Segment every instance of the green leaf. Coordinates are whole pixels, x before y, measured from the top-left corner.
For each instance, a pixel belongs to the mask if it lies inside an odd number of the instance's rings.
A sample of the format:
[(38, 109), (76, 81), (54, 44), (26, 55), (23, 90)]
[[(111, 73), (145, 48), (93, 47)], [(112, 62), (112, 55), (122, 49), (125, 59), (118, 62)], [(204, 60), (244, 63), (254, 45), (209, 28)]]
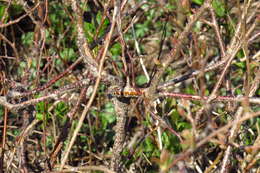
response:
[(26, 46), (30, 46), (33, 42), (34, 33), (32, 32), (28, 32), (24, 34), (23, 33), (21, 40), (22, 38), (22, 43)]
[(5, 11), (6, 6), (1, 4), (0, 7), (0, 18), (1, 20), (3, 16)]
[(104, 110), (106, 111), (104, 112), (111, 113), (115, 113), (115, 111), (113, 103), (110, 102), (106, 104)]
[(142, 85), (146, 84), (148, 81), (145, 75), (140, 75), (136, 77), (136, 81), (137, 85), (141, 86)]
[(40, 120), (41, 122), (43, 119), (43, 114), (41, 113), (37, 113), (36, 115), (36, 119)]
[(3, 106), (0, 106), (0, 120), (1, 122), (4, 114)]
[(198, 5), (202, 5), (204, 1), (205, 0), (193, 0), (191, 1)]
[(121, 45), (119, 43), (115, 43), (117, 44), (114, 44), (110, 50), (113, 56), (114, 55), (115, 56), (116, 54), (118, 57), (121, 53)]
[(102, 112), (98, 115), (101, 117), (102, 124), (104, 129), (106, 129), (108, 124), (110, 124), (114, 122), (115, 122), (116, 118), (114, 106), (110, 101), (109, 103), (105, 104), (105, 107), (104, 107)]
[(176, 122), (177, 129), (184, 129), (191, 128), (191, 125), (189, 123), (185, 122), (178, 122), (177, 124)]
[(219, 17), (223, 17), (224, 16), (226, 11), (225, 8), (224, 3), (223, 3), (219, 0), (213, 0), (212, 5), (216, 12), (216, 13)]
[(84, 31), (88, 42), (92, 42), (93, 40), (93, 34), (94, 34), (96, 29), (94, 25), (95, 24), (87, 23), (89, 22), (84, 22)]
[(194, 89), (190, 86), (186, 87), (188, 88), (185, 88), (185, 93), (190, 94), (195, 94), (196, 93)]
[(75, 60), (76, 56), (76, 54), (72, 48), (64, 48), (62, 52), (60, 54), (61, 57), (66, 60), (71, 60), (71, 61)]
[(236, 56), (241, 59), (242, 58), (244, 58), (245, 57), (244, 52), (245, 51), (242, 50), (238, 51), (238, 52)]
[(138, 24), (134, 25), (136, 26), (136, 34), (137, 38), (143, 37), (149, 30), (148, 23), (150, 21), (146, 21), (142, 24)]
[(246, 63), (244, 62), (236, 62), (235, 65), (243, 69), (245, 69), (246, 65)]
[(144, 151), (147, 152), (151, 152), (155, 150), (155, 147), (151, 139), (150, 138), (146, 138), (144, 142), (145, 148), (144, 146)]
[(240, 90), (239, 88), (235, 90), (236, 95), (242, 95), (242, 93), (243, 93), (241, 89)]

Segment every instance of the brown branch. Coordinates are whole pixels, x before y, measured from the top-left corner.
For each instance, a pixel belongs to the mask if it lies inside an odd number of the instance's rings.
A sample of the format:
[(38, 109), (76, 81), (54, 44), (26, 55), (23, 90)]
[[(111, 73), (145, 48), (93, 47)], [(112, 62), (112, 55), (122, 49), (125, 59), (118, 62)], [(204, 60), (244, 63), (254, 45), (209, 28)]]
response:
[[(15, 113), (16, 113), (17, 110), (40, 102), (43, 101), (50, 99), (58, 99), (61, 94), (69, 92), (78, 88), (80, 88), (89, 84), (89, 79), (85, 79), (83, 80), (82, 80), (72, 84), (70, 84), (57, 90), (56, 90), (49, 94), (45, 96), (40, 97), (35, 99), (31, 99), (27, 101), (17, 104), (12, 104), (8, 102), (7, 101), (6, 97), (0, 96), (0, 105), (2, 105), (9, 109), (11, 111)], [(6, 95), (11, 99), (12, 97), (12, 99), (14, 98), (23, 96), (23, 94), (19, 92), (11, 91)]]
[(98, 71), (97, 72), (98, 65), (94, 58), (86, 40), (83, 28), (83, 21), (81, 9), (78, 6), (77, 2), (73, 0), (71, 4), (71, 6), (75, 14), (76, 21), (77, 35), (77, 44), (80, 54), (83, 58), (83, 59), (87, 66), (89, 71), (97, 77)]
[(0, 33), (0, 41), (2, 39), (9, 44), (12, 48), (14, 52), (16, 59), (17, 63), (19, 59), (19, 55), (17, 50), (15, 46), (15, 43), (13, 43), (7, 39), (4, 35)]
[[(95, 171), (101, 171), (107, 173), (117, 173), (113, 171), (108, 169), (107, 167), (103, 166), (82, 166), (76, 167), (66, 166), (66, 168), (61, 171), (64, 173), (69, 172), (67, 173), (76, 172), (88, 172), (92, 170)], [(52, 171), (49, 173), (60, 173), (60, 171)]]
[(217, 22), (216, 17), (212, 4), (211, 5), (209, 9), (212, 19), (212, 25), (215, 31), (219, 45), (221, 54), (221, 57), (224, 58), (225, 56), (225, 46), (220, 33), (219, 26)]
[[(114, 171), (120, 173), (118, 172), (122, 172), (121, 164), (122, 160), (121, 162), (122, 157), (121, 156), (121, 152), (123, 151), (123, 147), (125, 140), (125, 129), (126, 119), (128, 114), (129, 104), (119, 100), (118, 98), (114, 98), (113, 101), (113, 102), (115, 106), (115, 110), (117, 114), (117, 122), (115, 128), (115, 137), (112, 151), (113, 153), (112, 158), (110, 164), (110, 168)], [(123, 99), (127, 99), (129, 98), (125, 98)]]
[[(196, 143), (196, 147), (193, 149), (189, 149), (175, 158), (173, 162), (168, 166), (166, 170), (170, 169), (171, 168), (178, 163), (178, 162), (187, 158), (192, 154), (197, 151), (197, 150), (208, 142), (213, 138), (219, 134), (223, 133), (228, 130), (228, 129), (234, 125), (234, 124), (233, 120), (226, 125), (214, 131), (206, 137), (203, 139), (197, 142)], [(240, 119), (239, 119), (238, 123), (241, 123), (252, 118), (260, 116), (260, 111), (254, 113), (248, 114)]]
[[(249, 98), (245, 96), (231, 97), (233, 96), (218, 96), (212, 101), (217, 102), (243, 102), (248, 99), (249, 102), (252, 103), (256, 104), (260, 104), (260, 98), (256, 97), (249, 97)], [(185, 99), (190, 100), (196, 100), (203, 101), (208, 100), (209, 97), (207, 96), (194, 95), (178, 93), (166, 92), (161, 92), (160, 91), (159, 96), (169, 97)]]
[(34, 7), (26, 12), (27, 13), (14, 20), (10, 21), (9, 22), (4, 24), (0, 24), (0, 28), (3, 28), (14, 24), (19, 22), (24, 18), (33, 12), (40, 4), (41, 3), (37, 3)]
[(67, 115), (67, 116), (69, 119), (65, 124), (63, 127), (63, 128), (55, 145), (53, 150), (50, 155), (51, 163), (52, 168), (53, 166), (53, 165), (57, 158), (57, 156), (62, 148), (64, 142), (67, 138), (69, 130), (71, 127), (72, 122), (77, 111), (80, 106), (81, 103), (86, 94), (87, 90), (87, 87), (83, 87), (81, 90), (80, 95), (77, 101), (76, 106), (75, 104), (73, 108)]
[[(94, 100), (99, 84), (101, 80), (104, 62), (105, 62), (105, 58), (108, 48), (115, 25), (115, 21), (118, 9), (117, 6), (114, 6), (114, 10), (112, 24), (111, 29), (109, 33), (106, 38), (103, 52), (101, 58), (98, 71), (98, 76), (96, 80), (93, 92), (87, 104), (84, 109), (80, 118), (78, 124), (70, 141), (67, 148), (64, 152), (65, 153), (62, 159), (61, 158), (61, 163), (60, 170), (62, 170), (68, 157), (70, 151), (75, 141), (80, 129), (87, 114)], [(77, 3), (74, 1), (72, 3), (73, 6), (73, 3)]]
[(156, 89), (159, 83), (162, 76), (166, 69), (171, 63), (173, 60), (177, 58), (181, 50), (185, 40), (187, 37), (196, 21), (200, 20), (199, 19), (203, 14), (209, 7), (212, 0), (206, 0), (204, 3), (192, 17), (184, 29), (184, 30), (180, 35), (173, 39), (177, 41), (177, 42), (174, 48), (167, 54), (163, 57), (161, 61), (162, 63), (162, 67), (159, 68), (157, 72), (154, 76), (153, 80), (152, 80), (150, 88), (147, 94), (148, 94), (147, 97), (152, 99), (156, 96), (153, 95), (156, 93)]

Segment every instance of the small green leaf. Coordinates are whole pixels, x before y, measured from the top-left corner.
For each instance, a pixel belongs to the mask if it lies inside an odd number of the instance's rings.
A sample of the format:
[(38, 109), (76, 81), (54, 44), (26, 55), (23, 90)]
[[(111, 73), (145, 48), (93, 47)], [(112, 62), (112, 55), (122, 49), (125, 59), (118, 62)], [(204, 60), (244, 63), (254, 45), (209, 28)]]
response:
[(34, 33), (32, 32), (28, 32), (24, 34), (23, 33), (21, 40), (22, 38), (22, 42), (25, 46), (29, 46), (33, 43), (33, 39)]
[(39, 113), (36, 114), (36, 119), (40, 120), (41, 122), (43, 119), (43, 114)]
[(191, 128), (191, 125), (189, 123), (185, 122), (178, 122), (177, 124), (176, 122), (177, 129), (184, 129)]
[(202, 5), (204, 1), (205, 0), (193, 0), (191, 1), (198, 5)]
[(0, 18), (1, 20), (3, 16), (5, 11), (6, 6), (4, 5), (0, 5)]
[(235, 90), (236, 95), (242, 95), (242, 90), (238, 88), (238, 89)]
[(84, 30), (86, 37), (88, 41), (88, 42), (92, 42), (93, 40), (93, 34), (94, 34), (96, 29), (94, 25), (94, 24), (86, 22), (84, 22)]
[(246, 65), (245, 62), (236, 62), (235, 65), (243, 69), (245, 69)]
[(225, 14), (225, 7), (223, 3), (219, 0), (213, 0), (212, 5), (216, 12), (216, 13), (219, 17), (223, 17)]
[(110, 102), (104, 105), (106, 106), (104, 107), (102, 112), (99, 114), (101, 118), (102, 124), (104, 129), (106, 129), (108, 124), (110, 124), (114, 122), (115, 122), (116, 118), (115, 114), (114, 105)]
[(112, 54), (113, 55), (117, 55), (118, 57), (121, 53), (121, 45), (119, 43), (115, 43), (117, 44), (114, 44), (110, 50)]
[(62, 52), (60, 54), (61, 57), (66, 60), (75, 60), (76, 56), (76, 54), (72, 48), (64, 48)]
[(1, 122), (4, 114), (4, 111), (2, 106), (0, 106), (0, 120)]
[(104, 110), (106, 111), (104, 112), (111, 113), (115, 113), (114, 105), (110, 102), (106, 104)]
[(245, 51), (242, 50), (238, 51), (238, 52), (236, 56), (241, 59), (242, 58), (244, 58), (245, 57), (244, 52)]
[(137, 85), (141, 86), (142, 85), (143, 85), (148, 82), (148, 81), (145, 75), (140, 75), (136, 77), (136, 81)]

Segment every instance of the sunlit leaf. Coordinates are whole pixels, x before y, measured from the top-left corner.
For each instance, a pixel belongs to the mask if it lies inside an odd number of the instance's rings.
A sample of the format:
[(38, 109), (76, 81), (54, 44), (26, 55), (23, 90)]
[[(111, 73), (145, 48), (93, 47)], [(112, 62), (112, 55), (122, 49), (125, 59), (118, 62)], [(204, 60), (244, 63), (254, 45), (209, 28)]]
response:
[(225, 14), (225, 7), (223, 3), (219, 0), (213, 0), (212, 5), (216, 12), (216, 13), (219, 17), (223, 17)]
[(198, 5), (202, 5), (204, 1), (205, 0), (192, 0), (192, 2), (196, 3)]
[(141, 86), (142, 85), (146, 84), (148, 81), (145, 75), (140, 75), (136, 77), (136, 81), (137, 85)]

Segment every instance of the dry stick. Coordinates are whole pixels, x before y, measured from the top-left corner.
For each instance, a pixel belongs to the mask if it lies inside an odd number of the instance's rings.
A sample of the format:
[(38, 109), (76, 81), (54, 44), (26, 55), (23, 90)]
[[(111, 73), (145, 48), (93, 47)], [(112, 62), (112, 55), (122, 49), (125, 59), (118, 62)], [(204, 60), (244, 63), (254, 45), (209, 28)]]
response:
[(38, 3), (35, 5), (36, 6), (26, 12), (27, 13), (14, 20), (10, 21), (9, 22), (4, 24), (0, 24), (0, 28), (3, 28), (14, 24), (19, 22), (24, 18), (34, 11), (39, 5), (41, 3)]
[[(76, 167), (66, 166), (66, 169), (62, 170), (62, 173), (63, 173), (69, 172), (67, 173), (76, 172), (82, 172), (97, 171), (101, 171), (107, 173), (116, 173), (116, 172), (109, 170), (107, 167), (103, 166), (86, 166)], [(49, 173), (61, 173), (60, 171), (52, 171)]]
[[(174, 166), (180, 161), (186, 158), (192, 154), (192, 153), (196, 152), (199, 148), (205, 144), (213, 138), (219, 134), (220, 134), (226, 131), (231, 127), (233, 126), (234, 122), (232, 121), (226, 125), (216, 130), (209, 135), (205, 138), (198, 142), (195, 143), (197, 144), (196, 147), (193, 149), (188, 149), (185, 153), (181, 154), (175, 158), (173, 162), (168, 166), (166, 170), (168, 170)], [(250, 114), (248, 114), (240, 119), (239, 120), (237, 123), (241, 123), (252, 118), (260, 116), (260, 111)]]
[(221, 52), (221, 57), (224, 58), (225, 56), (225, 46), (222, 39), (218, 25), (216, 18), (216, 16), (213, 8), (212, 5), (211, 5), (209, 9), (210, 13), (211, 13), (212, 21), (212, 25), (215, 30), (215, 31), (219, 45)]
[[(159, 85), (157, 88), (157, 89), (161, 89), (180, 82), (180, 81), (184, 81), (185, 80), (196, 76), (202, 73), (201, 72), (200, 70), (199, 70), (194, 71), (188, 72), (183, 75), (181, 75), (164, 83)], [(208, 72), (218, 68), (222, 66), (226, 63), (226, 59), (224, 59), (220, 61), (216, 63), (215, 63), (212, 65), (207, 66), (203, 71), (204, 72)]]
[(162, 76), (166, 69), (175, 58), (177, 58), (176, 56), (178, 55), (182, 48), (184, 41), (187, 37), (190, 32), (192, 27), (195, 23), (200, 17), (209, 7), (212, 0), (208, 0), (199, 8), (198, 12), (196, 12), (190, 20), (190, 21), (186, 26), (184, 29), (184, 31), (179, 35), (180, 36), (174, 39), (177, 40), (177, 44), (176, 44), (174, 49), (172, 49), (170, 53), (166, 55), (165, 56), (162, 60), (162, 66), (155, 75), (152, 82), (151, 81), (151, 85), (147, 94), (148, 96), (148, 98), (150, 98), (153, 100), (155, 98), (154, 94), (156, 93), (156, 89), (159, 83)]
[(128, 103), (125, 103), (118, 100), (118, 98), (113, 98), (113, 102), (115, 106), (115, 110), (117, 115), (117, 120), (115, 128), (115, 137), (112, 151), (113, 153), (112, 158), (110, 163), (110, 167), (113, 171), (120, 172), (120, 164), (122, 159), (121, 158), (121, 153), (123, 150), (125, 139), (125, 126), (128, 113), (129, 105)]
[(160, 126), (169, 130), (172, 134), (176, 135), (181, 142), (183, 142), (183, 141), (180, 135), (174, 130), (170, 127), (171, 126), (167, 124), (165, 120), (162, 119), (164, 118), (162, 118), (154, 113), (155, 112), (150, 111), (151, 115), (154, 119), (158, 121)]
[(4, 108), (4, 118), (3, 123), (2, 138), (2, 145), (0, 146), (2, 149), (0, 151), (0, 158), (1, 156), (0, 161), (0, 171), (2, 171), (4, 166), (3, 167), (4, 161), (4, 155), (5, 151), (6, 137), (7, 127), (7, 123), (8, 109), (6, 108)]
[[(218, 96), (212, 101), (223, 102), (242, 102), (246, 100), (247, 98), (250, 103), (259, 104), (260, 104), (260, 98), (258, 97), (250, 97), (240, 96), (236, 97), (228, 96)], [(171, 97), (184, 99), (191, 100), (197, 100), (201, 101), (204, 100), (208, 100), (209, 97), (207, 96), (194, 95), (178, 93), (170, 92), (160, 92), (159, 94), (160, 96)]]
[[(257, 127), (258, 135), (253, 145), (248, 147), (253, 148), (252, 152), (249, 153), (244, 160), (242, 164), (244, 165), (241, 166), (243, 171), (241, 172), (249, 172), (250, 169), (256, 164), (257, 164), (257, 160), (259, 160), (259, 156), (256, 155), (259, 153), (260, 147), (260, 133), (259, 133), (260, 131), (259, 126)], [(246, 164), (243, 164), (244, 163)]]
[[(0, 105), (2, 105), (6, 107), (13, 112), (15, 112), (15, 110), (23, 108), (29, 105), (35, 104), (42, 101), (49, 99), (56, 99), (62, 94), (73, 90), (87, 85), (89, 84), (89, 80), (88, 79), (84, 79), (76, 83), (70, 84), (61, 88), (57, 90), (56, 90), (50, 94), (46, 95), (48, 96), (43, 96), (38, 98), (29, 100), (18, 104), (12, 104), (8, 102), (7, 103), (6, 97), (0, 96)], [(15, 97), (17, 96), (15, 95), (20, 95), (20, 93), (18, 93), (12, 92), (12, 98)]]
[(38, 88), (31, 90), (33, 91), (27, 91), (29, 92), (19, 94), (13, 97), (23, 97), (31, 95), (44, 90), (48, 88), (55, 83), (60, 79), (70, 72), (71, 72), (74, 67), (79, 63), (82, 61), (83, 57), (82, 56), (78, 58), (72, 65), (68, 67), (65, 71), (51, 79), (49, 82), (42, 86)]
[[(217, 82), (214, 88), (207, 101), (207, 103), (210, 103), (216, 97), (218, 89), (219, 89), (228, 69), (230, 66), (232, 61), (241, 47), (242, 45), (242, 41), (238, 38), (241, 38), (237, 35), (235, 35), (232, 40), (231, 45), (228, 49), (226, 54), (226, 58), (223, 59), (228, 59), (218, 81)], [(238, 33), (240, 29), (240, 27), (239, 26), (237, 32)]]
[[(44, 90), (48, 88), (56, 82), (66, 75), (79, 63), (84, 59), (85, 63), (87, 63), (88, 66), (92, 72), (91, 75), (97, 77), (97, 70), (96, 70), (98, 66), (96, 62), (94, 60), (91, 53), (90, 49), (92, 49), (97, 45), (93, 46), (89, 46), (91, 47), (89, 49), (86, 41), (85, 38), (85, 37), (81, 37), (82, 34), (84, 36), (84, 32), (82, 28), (79, 24), (77, 28), (78, 30), (78, 45), (84, 45), (79, 47), (81, 56), (70, 66), (63, 72), (52, 79), (44, 85), (35, 89), (32, 90), (25, 93), (18, 94), (15, 96), (13, 97), (23, 97), (31, 95)], [(102, 75), (107, 76), (103, 79), (107, 82), (114, 82), (118, 84), (119, 81), (120, 83), (119, 79), (111, 75), (110, 75), (104, 71), (103, 70)], [(125, 32), (129, 29), (127, 28), (124, 32)], [(79, 12), (77, 9), (75, 11)]]
[(19, 56), (18, 52), (15, 46), (15, 43), (13, 43), (7, 39), (4, 35), (0, 33), (0, 41), (2, 39), (9, 44), (12, 48), (14, 52), (16, 59), (17, 63), (18, 62)]
[[(16, 143), (17, 147), (18, 145), (19, 147), (24, 140), (24, 138), (28, 136), (29, 135), (29, 131), (33, 129), (34, 126), (37, 126), (35, 125), (41, 121), (37, 119), (35, 119), (30, 123), (31, 124), (27, 126), (26, 129), (24, 129), (19, 138), (17, 142)], [(9, 168), (11, 165), (13, 161), (16, 150), (16, 149), (15, 147), (11, 154), (10, 158), (7, 163), (6, 171), (8, 172)]]
[(215, 85), (213, 90), (207, 100), (205, 105), (196, 113), (195, 121), (198, 122), (205, 109), (206, 109), (211, 101), (217, 97), (217, 92), (226, 74), (226, 73), (230, 66), (232, 61), (241, 47), (242, 45), (242, 39), (240, 36), (241, 26), (241, 22), (237, 25), (235, 33), (228, 48), (224, 58), (222, 59), (226, 62), (221, 74), (220, 77)]
[[(78, 123), (77, 127), (76, 127), (72, 137), (66, 150), (61, 161), (61, 165), (59, 170), (62, 170), (68, 157), (70, 151), (75, 141), (81, 127), (89, 109), (92, 104), (92, 103), (94, 100), (98, 87), (101, 80), (101, 76), (103, 69), (103, 67), (105, 60), (106, 55), (111, 38), (115, 25), (115, 20), (118, 9), (115, 5), (113, 16), (111, 29), (105, 40), (105, 45), (103, 53), (101, 59), (98, 71), (98, 76), (96, 80), (93, 92), (88, 102), (83, 111)], [(72, 5), (74, 2), (76, 6), (76, 2), (74, 1), (73, 0)]]
[[(117, 172), (121, 172), (120, 169), (121, 165), (120, 164), (122, 159), (121, 158), (121, 152), (123, 151), (123, 147), (125, 139), (125, 126), (128, 113), (129, 105), (127, 102), (124, 102), (117, 98), (112, 98), (115, 108), (115, 109), (117, 116), (117, 120), (115, 128), (115, 137), (112, 152), (112, 156), (110, 164), (110, 168), (114, 171)], [(119, 12), (116, 19), (117, 26), (117, 30), (119, 34), (119, 38), (120, 42), (122, 45), (122, 52), (123, 56), (122, 59), (124, 66), (124, 70), (126, 73), (128, 66), (127, 68), (126, 60), (124, 55), (125, 51), (124, 51), (126, 46), (121, 28), (121, 7), (122, 7), (119, 1), (115, 1), (115, 5), (119, 10)], [(125, 85), (129, 85), (129, 77), (127, 74), (127, 84)]]
[[(79, 15), (77, 15), (77, 19), (78, 39), (77, 44), (80, 45), (79, 49), (81, 56), (68, 68), (63, 72), (55, 77), (46, 84), (43, 86), (23, 94), (20, 96), (30, 95), (44, 90), (48, 88), (71, 71), (75, 66), (83, 60), (88, 65), (88, 69), (91, 71), (94, 76), (97, 76), (97, 66), (98, 66), (93, 57), (85, 39), (85, 37), (81, 37), (83, 34), (84, 36), (83, 25), (83, 21), (81, 20)], [(73, 10), (77, 13), (75, 14), (80, 14), (80, 10), (74, 4), (73, 8), (74, 6)]]
[(57, 158), (57, 156), (61, 149), (64, 143), (64, 142), (68, 135), (68, 132), (71, 127), (72, 122), (77, 111), (80, 106), (81, 103), (86, 94), (87, 90), (87, 88), (85, 85), (81, 90), (80, 95), (78, 99), (76, 104), (75, 105), (70, 111), (67, 115), (68, 118), (69, 116), (69, 119), (65, 124), (63, 127), (56, 143), (53, 150), (50, 155), (51, 165), (52, 168), (53, 166), (53, 165)]
[(228, 58), (228, 60), (223, 70), (219, 80), (217, 82), (207, 102), (208, 103), (213, 100), (216, 96), (216, 94), (223, 80), (227, 70), (229, 67), (237, 52), (241, 47), (242, 46), (242, 42), (246, 40), (252, 32), (256, 26), (257, 20), (255, 20), (253, 24), (245, 35), (241, 38), (239, 34), (241, 33), (241, 29), (243, 20), (246, 20), (247, 10), (248, 9), (250, 5), (250, 0), (248, 4), (248, 5), (244, 10), (242, 15), (241, 20), (238, 24), (234, 35), (231, 41), (231, 43), (227, 52), (224, 59)]
[(96, 74), (97, 76), (97, 69), (98, 65), (93, 56), (86, 40), (85, 35), (83, 28), (83, 24), (82, 15), (81, 11), (79, 7), (77, 7), (78, 5), (75, 0), (72, 0), (72, 8), (75, 13), (76, 17), (76, 22), (77, 32), (77, 43), (80, 54), (83, 58), (84, 61), (88, 66), (89, 71), (91, 71), (91, 74)]
[[(241, 106), (240, 106), (237, 111), (235, 118), (234, 123), (230, 132), (230, 135), (228, 139), (228, 142), (231, 143), (234, 141), (240, 127), (241, 123), (239, 123), (239, 121), (242, 117), (244, 108)], [(220, 173), (224, 173), (227, 171), (228, 163), (229, 165), (230, 156), (232, 148), (233, 147), (229, 145), (225, 151), (225, 152), (222, 164)], [(249, 2), (244, 9), (240, 23), (241, 26), (243, 22), (246, 22), (246, 19), (247, 11), (250, 6), (250, 2)], [(258, 85), (253, 85), (250, 89), (250, 93), (248, 93), (248, 97), (249, 97), (253, 96), (256, 90)], [(243, 41), (245, 42), (246, 41), (248, 37), (245, 35), (249, 35), (248, 34), (247, 32), (246, 34), (244, 30), (244, 37)], [(258, 76), (255, 83), (259, 84), (259, 78)], [(254, 29), (254, 24), (251, 28), (253, 27)], [(247, 55), (246, 51), (245, 54), (246, 55)]]
[(30, 12), (30, 8), (25, 0), (19, 0), (19, 3), (22, 4), (23, 8), (28, 15), (36, 26), (38, 23), (37, 21), (32, 14), (30, 14), (29, 10)]

